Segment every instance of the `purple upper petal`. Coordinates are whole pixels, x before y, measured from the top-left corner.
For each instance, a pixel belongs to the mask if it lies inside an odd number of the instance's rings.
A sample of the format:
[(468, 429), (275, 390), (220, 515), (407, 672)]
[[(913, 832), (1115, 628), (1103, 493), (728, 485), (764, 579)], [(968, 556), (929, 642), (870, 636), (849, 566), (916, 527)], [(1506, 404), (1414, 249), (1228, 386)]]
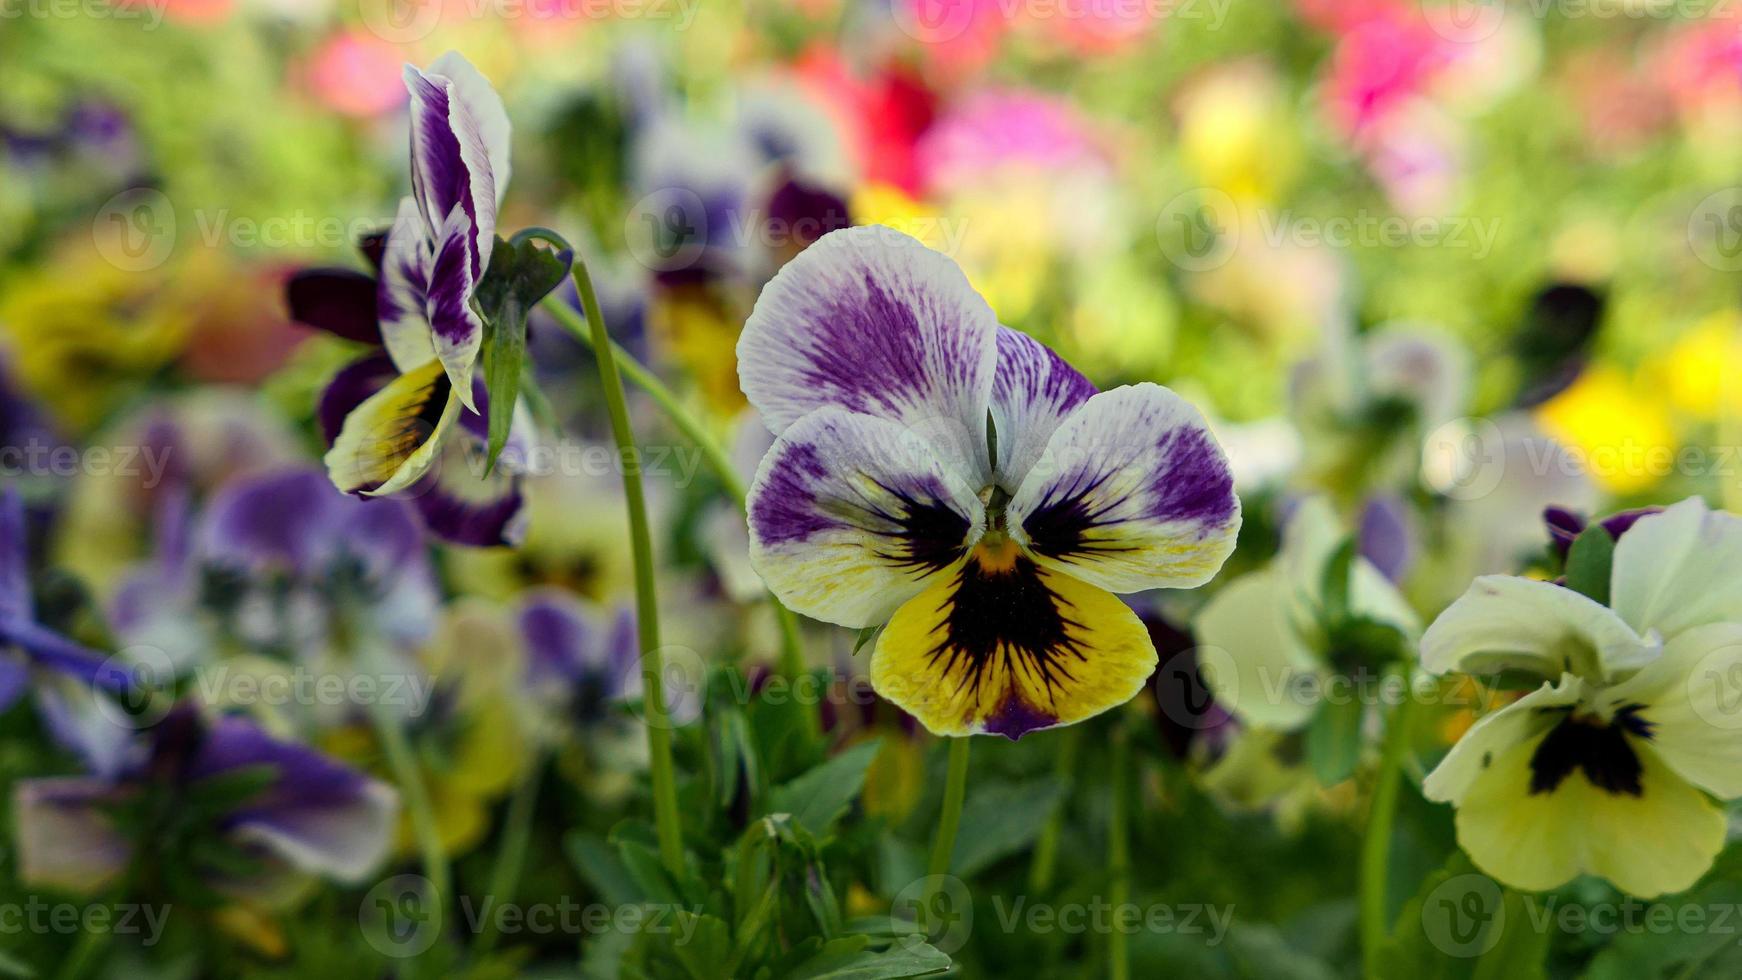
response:
[(317, 407), (317, 418), (326, 444), (330, 447), (337, 438), (346, 417), (359, 405), (390, 383), (399, 373), (390, 356), (384, 351), (378, 351), (352, 362), (337, 373), (322, 392)]
[(786, 265), (764, 289), (740, 337), (737, 352), (742, 390), (777, 435), (811, 411), (831, 406), (896, 422), (936, 444), (941, 454), (983, 476), (991, 471), (985, 445), (985, 423), (996, 357), (997, 319), (952, 260), (889, 228), (871, 225), (827, 234)]
[(1400, 582), (1411, 566), (1415, 556), (1415, 546), (1406, 507), (1402, 500), (1392, 495), (1378, 495), (1369, 500), (1361, 515), (1358, 537), (1360, 552), (1393, 583)]
[(1040, 456), (1058, 425), (1098, 391), (1092, 383), (1046, 346), (1019, 332), (1000, 326), (997, 338), (998, 361), (993, 378), (991, 412), (997, 435), (999, 459), (996, 469), (999, 483), (1013, 492)]
[(376, 280), (372, 277), (353, 270), (335, 268), (321, 268), (301, 271), (293, 275), (285, 288), (290, 317), (297, 322), (327, 331), (343, 338), (371, 344), (380, 344), (382, 339), (376, 308)]

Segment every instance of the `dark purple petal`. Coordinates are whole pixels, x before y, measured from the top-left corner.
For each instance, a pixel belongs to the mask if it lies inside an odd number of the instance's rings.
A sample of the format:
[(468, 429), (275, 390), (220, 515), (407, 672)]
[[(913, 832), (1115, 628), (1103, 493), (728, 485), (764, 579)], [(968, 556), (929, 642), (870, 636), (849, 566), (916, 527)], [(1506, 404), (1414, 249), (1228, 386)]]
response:
[(125, 686), (126, 678), (123, 672), (109, 663), (110, 658), (102, 653), (79, 644), (34, 622), (12, 620), (0, 622), (0, 643), (14, 644), (25, 652), (32, 662), (81, 681), (111, 689), (119, 689)]
[(321, 268), (296, 272), (286, 285), (286, 296), (291, 319), (302, 324), (329, 332), (346, 339), (377, 345), (383, 341), (377, 317), (375, 278), (353, 270), (337, 268)]
[[(1568, 509), (1556, 506), (1550, 506), (1544, 510), (1544, 520), (1548, 530), (1551, 546), (1564, 562), (1573, 542), (1588, 526), (1587, 519), (1582, 515)], [(1617, 542), (1639, 519), (1663, 511), (1662, 507), (1651, 506), (1618, 512), (1602, 519), (1599, 523)]]
[(183, 775), (191, 783), (245, 767), (268, 766), (276, 770), (278, 779), (259, 796), (246, 802), (234, 818), (257, 818), (279, 809), (315, 807), (349, 802), (362, 792), (367, 780), (363, 774), (308, 747), (275, 739), (253, 723), (237, 717), (223, 717), (208, 723)]
[(443, 460), (412, 491), (417, 512), (430, 533), (450, 543), (471, 547), (504, 547), (518, 545), (524, 536), (523, 494), (520, 477), (500, 467), (485, 478), (470, 465), (472, 457), (462, 446), (463, 440), (455, 439), (443, 448)]
[(0, 651), (0, 713), (7, 711), (21, 698), (28, 686), (29, 672), (23, 663)]
[(325, 441), (330, 447), (336, 439), (346, 418), (356, 407), (390, 383), (399, 373), (386, 351), (378, 351), (351, 363), (337, 373), (322, 392), (317, 407), (317, 418)]

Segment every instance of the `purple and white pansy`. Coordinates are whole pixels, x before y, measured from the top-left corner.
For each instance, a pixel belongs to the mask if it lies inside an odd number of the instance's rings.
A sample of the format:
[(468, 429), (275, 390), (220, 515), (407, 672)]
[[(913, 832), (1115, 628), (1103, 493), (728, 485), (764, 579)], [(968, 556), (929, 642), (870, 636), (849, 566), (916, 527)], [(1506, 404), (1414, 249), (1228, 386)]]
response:
[(484, 331), (474, 295), (489, 266), (495, 241), (496, 211), (508, 177), (508, 121), (499, 96), (465, 59), (450, 52), (424, 72), (408, 65), (405, 78), (411, 94), (413, 195), (406, 197), (388, 234), (363, 242), (376, 276), (339, 268), (302, 272), (289, 283), (288, 298), (293, 318), (343, 337), (381, 347), (338, 372), (320, 399), (317, 415), (330, 448), (325, 461), (331, 481), (344, 492), (366, 495), (410, 494), (430, 531), (445, 540), (473, 547), (515, 544), (522, 534), (520, 461), (525, 459), (531, 423), (517, 403), (507, 449), (487, 475), (481, 463), (488, 443), (489, 398), (477, 365)]
[[(112, 884), (140, 859), (193, 861), (179, 870), (221, 896), (273, 908), (294, 899), (309, 876), (318, 875), (353, 884), (364, 881), (387, 856), (399, 810), (398, 794), (389, 786), (306, 747), (273, 738), (252, 722), (238, 717), (205, 718), (190, 704), (180, 704), (149, 730), (132, 733), (132, 748), (118, 768), (86, 775), (28, 779), (14, 785), (11, 801), (22, 882), (88, 894)], [(116, 817), (151, 792), (185, 799), (245, 773), (259, 774), (256, 790), (232, 801), (184, 839), (149, 825), (126, 825)], [(202, 864), (196, 854), (213, 855), (221, 847), (238, 858)], [(90, 735), (107, 739), (116, 727), (110, 720), (91, 727)]]
[(885, 625), (870, 663), (874, 688), (941, 735), (994, 733), (1016, 738), (1028, 731), (1081, 721), (1130, 699), (1153, 672), (1157, 654), (1138, 616), (1111, 593), (1200, 586), (1214, 576), (1234, 547), (1241, 512), (1225, 457), (1196, 409), (1163, 386), (1145, 383), (1102, 392), (1047, 347), (1002, 325), (952, 260), (889, 228), (870, 226), (829, 233), (793, 260), (764, 289), (737, 345), (741, 385), (778, 440), (762, 461), (748, 499), (752, 564), (775, 595), (797, 612), (850, 628)]
[(16, 487), (10, 486), (0, 491), (0, 712), (14, 705), (27, 691), (33, 670), (44, 669), (82, 681), (112, 688), (121, 686), (125, 679), (120, 672), (106, 669), (106, 657), (40, 624), (36, 619), (28, 571), (28, 532), (23, 498)]

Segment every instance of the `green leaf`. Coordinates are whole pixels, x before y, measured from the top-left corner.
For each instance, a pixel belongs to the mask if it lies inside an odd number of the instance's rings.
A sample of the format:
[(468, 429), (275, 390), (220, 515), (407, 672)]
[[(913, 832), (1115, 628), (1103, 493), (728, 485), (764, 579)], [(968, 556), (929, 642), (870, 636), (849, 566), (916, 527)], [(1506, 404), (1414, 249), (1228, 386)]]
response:
[(28, 965), (21, 961), (14, 958), (3, 951), (0, 951), (0, 975), (28, 980), (37, 976), (36, 972)]
[(489, 264), (475, 298), (485, 321), (483, 351), (484, 379), (488, 395), (488, 432), (486, 473), (490, 472), (507, 440), (518, 399), (525, 361), (527, 314), (537, 303), (559, 285), (572, 266), (573, 254), (542, 248), (532, 239), (515, 244), (497, 237)]
[[(733, 963), (731, 938), (727, 924), (717, 917), (705, 914), (699, 915), (679, 909), (675, 914), (676, 923), (673, 933), (667, 939), (668, 947), (694, 980), (731, 980)], [(688, 937), (688, 941), (683, 941), (678, 937)]]
[(1611, 574), (1615, 545), (1614, 540), (1600, 524), (1592, 524), (1579, 534), (1570, 548), (1565, 569), (1567, 586), (1603, 605), (1609, 604)]
[(1305, 734), (1304, 745), (1307, 762), (1322, 786), (1331, 786), (1349, 777), (1355, 770), (1361, 750), (1361, 729), (1364, 707), (1359, 698), (1352, 697), (1341, 703), (1325, 702), (1311, 721)]
[(1539, 927), (1540, 909), (1531, 904), (1548, 900), (1541, 896), (1526, 896), (1508, 889), (1479, 872), (1461, 852), (1453, 854), (1445, 867), (1424, 879), (1417, 894), (1402, 906), (1391, 935), (1378, 953), (1378, 975), (1426, 980), (1542, 980), (1546, 975), (1545, 961), (1554, 929)]
[(866, 937), (856, 936), (828, 942), (818, 954), (785, 974), (785, 980), (894, 980), (943, 973), (952, 962), (948, 956), (923, 942), (905, 941), (881, 950), (869, 950)]
[(790, 813), (798, 824), (815, 835), (823, 836), (861, 791), (868, 771), (881, 740), (873, 739), (857, 744), (773, 790), (768, 810), (772, 813)]
[(851, 654), (856, 657), (861, 650), (874, 638), (881, 628), (879, 625), (860, 629), (857, 634)]
[(1032, 845), (1063, 798), (1064, 786), (1051, 778), (1020, 782), (985, 782), (971, 786), (964, 808), (950, 870), (959, 877), (968, 878), (1003, 858), (1026, 849)]
[(1328, 560), (1322, 574), (1323, 615), (1326, 621), (1334, 623), (1345, 619), (1350, 613), (1350, 595), (1353, 566), (1358, 553), (1356, 540), (1351, 535), (1341, 543)]
[(565, 849), (575, 870), (611, 905), (629, 905), (642, 897), (641, 891), (624, 863), (605, 840), (593, 834), (577, 830), (567, 835), (564, 841)]

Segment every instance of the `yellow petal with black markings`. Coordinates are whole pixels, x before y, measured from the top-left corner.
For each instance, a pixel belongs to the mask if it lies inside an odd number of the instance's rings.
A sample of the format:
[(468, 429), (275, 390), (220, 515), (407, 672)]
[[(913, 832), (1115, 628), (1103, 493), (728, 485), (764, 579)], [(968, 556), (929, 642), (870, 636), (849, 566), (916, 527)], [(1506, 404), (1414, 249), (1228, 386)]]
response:
[(341, 491), (381, 496), (407, 488), (430, 469), (442, 440), (459, 416), (460, 404), (439, 361), (434, 359), (404, 374), (358, 405), (347, 417), (325, 460), (330, 478)]
[(1602, 876), (1626, 893), (1643, 898), (1682, 890), (1694, 884), (1711, 865), (1725, 842), (1726, 819), (1723, 810), (1665, 765), (1645, 736), (1602, 729), (1569, 716), (1549, 731), (1488, 754), (1457, 805), (1456, 822), (1458, 841), (1479, 868), (1503, 883), (1530, 891), (1554, 888), (1582, 873)]
[(880, 637), (870, 666), (874, 688), (938, 735), (999, 734), (1015, 739), (1030, 731), (1080, 722), (1131, 699), (1152, 674), (1158, 660), (1147, 631), (1133, 611), (1111, 593), (1038, 565), (1007, 540), (998, 546), (981, 545), (952, 570), (933, 576), (927, 588), (900, 607)]

